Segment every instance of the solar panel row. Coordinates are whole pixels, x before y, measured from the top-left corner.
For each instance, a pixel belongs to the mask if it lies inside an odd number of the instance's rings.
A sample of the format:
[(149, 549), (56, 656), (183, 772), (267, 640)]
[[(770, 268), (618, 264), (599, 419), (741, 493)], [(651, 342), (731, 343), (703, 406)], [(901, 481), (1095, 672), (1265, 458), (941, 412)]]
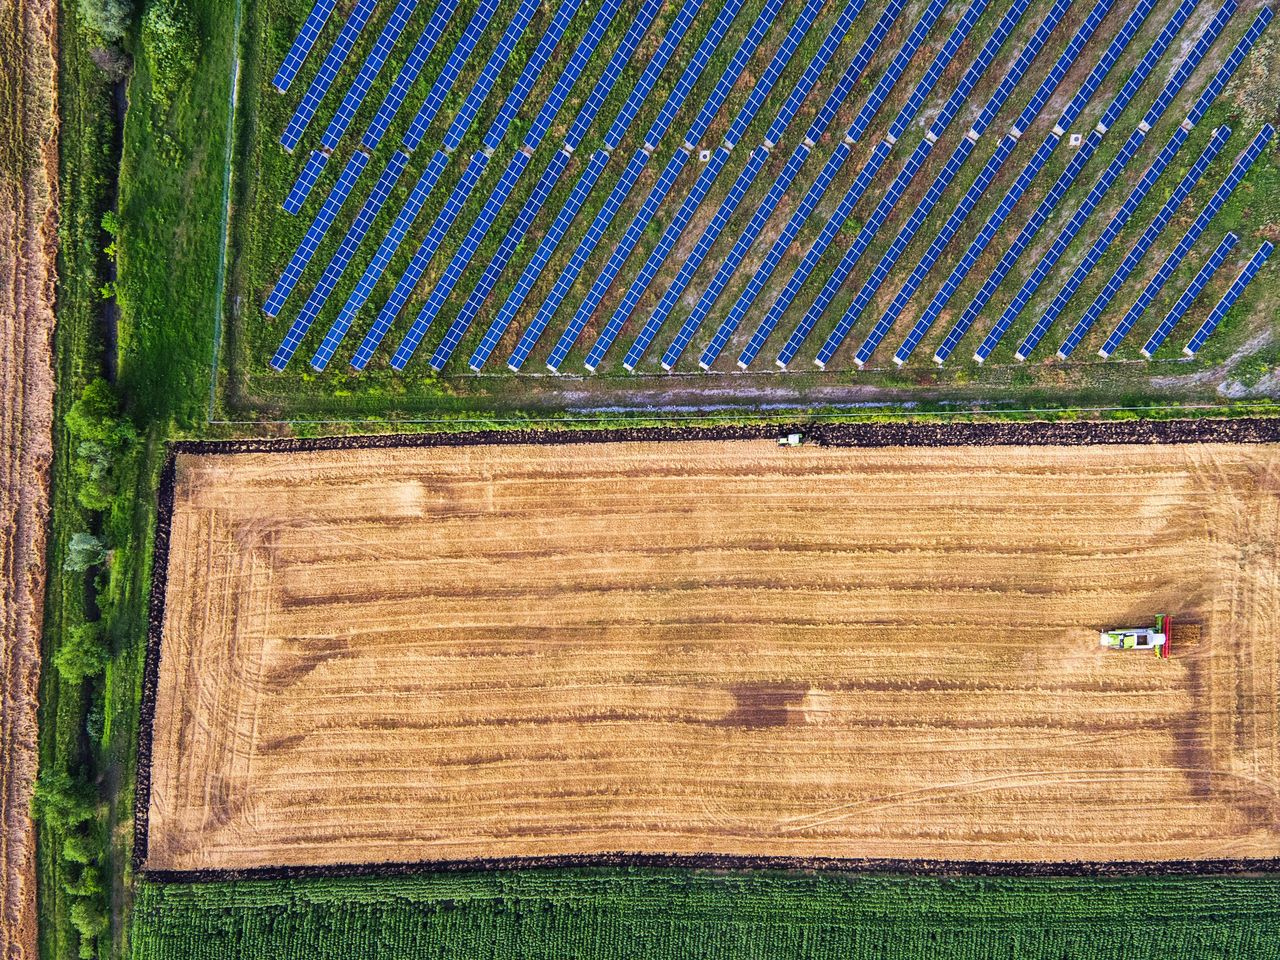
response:
[(1220, 151), (1230, 133), (1230, 128), (1222, 127), (1208, 145), (1178, 184), (1147, 227), (1135, 242), (1094, 300), (1082, 315), (1064, 341), (1058, 352), (1060, 359), (1066, 359), (1073, 352), (1112, 301), (1158, 239)]
[(522, 366), (543, 332), (571, 290), (598, 244), (647, 164), (649, 153), (642, 148), (637, 150), (628, 163), (569, 260), (536, 313), (533, 322), (526, 328), (509, 360), (509, 367), (516, 370)]
[[(1020, 230), (1015, 239), (947, 335), (935, 353), (935, 363), (945, 362), (1048, 219), (1101, 145), (1105, 129), (1100, 126), (1091, 131), (1046, 196)], [(1143, 121), (1121, 152), (1136, 151), (1149, 129), (1158, 121), (1207, 54), (1234, 12), (1236, 0), (1228, 0), (1200, 35), (1191, 50), (1175, 70)], [(975, 353), (975, 359), (982, 363), (1012, 322), (1014, 314), (1002, 315)], [(1122, 165), (1110, 165), (1090, 192), (1099, 199), (1118, 173)], [(1126, 85), (1103, 116), (1117, 115), (1124, 110), (1135, 91)]]
[[(796, 240), (849, 156), (854, 131), (851, 127), (847, 140), (839, 144), (773, 244), (713, 338), (713, 343), (725, 342), (741, 322), (773, 275), (788, 250)], [(874, 175), (867, 173), (873, 165), (877, 171), (898, 135), (894, 131), (905, 131), (921, 108), (926, 98), (952, 61), (986, 8), (986, 0), (976, 0), (965, 11), (893, 122), (886, 140), (875, 148), (833, 215), (842, 224)], [(739, 358), (740, 367), (749, 364), (760, 347), (754, 345), (766, 339), (770, 332), (763, 329), (770, 322), (767, 316)], [(705, 348), (699, 362), (707, 369), (723, 347), (711, 353)], [(825, 236), (833, 237), (840, 230), (829, 220), (818, 241)], [(1019, 0), (1005, 17), (1007, 22), (1015, 9), (1026, 6)]]
[[(688, 149), (677, 150), (655, 183), (615, 249), (596, 277), (548, 359), (548, 368), (557, 370), (612, 284), (670, 191), (690, 157)], [(701, 171), (693, 187), (676, 212), (672, 224), (680, 223), (680, 231), (701, 203), (730, 155), (728, 150), (723, 147), (716, 150)], [(660, 256), (656, 248), (650, 259)], [(665, 260), (666, 252), (662, 252), (659, 260)], [(588, 370), (594, 370), (588, 359)], [(670, 232), (670, 225), (663, 238)]]
[[(926, 277), (965, 222), (1017, 144), (1016, 136), (1010, 135), (1002, 139), (993, 155), (947, 219), (858, 352), (864, 363), (895, 324)], [(1021, 193), (1016, 191), (1026, 189), (1035, 173), (1044, 165), (1071, 124), (1091, 98), (1135, 35), (1143, 20), (1154, 6), (1152, 1), (1147, 3), (1139, 3), (1098, 60), (1050, 133), (1041, 144), (997, 209), (997, 215), (1004, 209), (1006, 216)], [(893, 358), (900, 366), (907, 358), (911, 348), (900, 348)]]
[(1250, 259), (1224, 295), (1184, 348), (1184, 355), (1193, 356), (1201, 349), (1208, 338), (1217, 328), (1226, 315), (1239, 299), (1275, 249), (1270, 241), (1265, 241)]
[(271, 361), (271, 366), (278, 371), (285, 368), (327, 301), (337, 283), (380, 212), (410, 158), (402, 151), (395, 151), (343, 239)]
[(282, 93), (287, 91), (298, 73), (318, 38), (324, 26), (336, 5), (337, 0), (317, 0), (299, 32), (273, 80), (273, 85)]
[[(668, 128), (675, 112), (667, 109), (673, 105), (681, 106), (701, 73), (693, 70), (694, 65), (707, 63), (739, 9), (728, 3), (700, 46), (697, 54), (668, 99), (645, 139), (645, 146), (633, 157), (537, 313), (534, 321), (522, 336), (518, 349), (526, 356), (568, 294), (637, 180), (652, 151), (658, 147)], [(712, 93), (708, 96), (686, 134), (680, 153), (685, 153), (700, 141), (712, 119), (717, 115), (729, 92), (739, 79), (780, 9), (783, 0), (768, 0), (745, 37), (740, 43)], [(572, 317), (552, 351), (547, 367), (555, 372), (583, 329)], [(673, 178), (660, 176), (659, 183)]]
[(500, 276), (550, 195), (569, 161), (571, 154), (564, 149), (555, 153), (511, 226), (504, 235), (497, 252), (468, 296), (433, 355), (430, 365), (437, 370), (441, 369), (457, 347), (466, 331), (495, 286)]
[[(930, 4), (873, 88), (856, 115), (849, 129), (849, 137), (855, 141), (860, 139), (934, 26), (947, 4), (946, 0), (930, 0)], [(962, 18), (961, 25), (966, 22)]]
[(523, 145), (531, 151), (540, 145), (595, 52), (604, 35), (619, 12), (622, 0), (605, 0), (577, 45), (525, 135)]
[(383, 100), (362, 139), (363, 146), (371, 151), (377, 148), (408, 93), (436, 48), (446, 26), (457, 6), (458, 0), (441, 0)]
[[(815, 144), (835, 121), (839, 110), (853, 89), (863, 70), (887, 35), (901, 8), (890, 6), (879, 18), (854, 59), (811, 123), (804, 139), (791, 156), (704, 291), (693, 314), (685, 320), (663, 356), (664, 365), (671, 367), (686, 347), (733, 274), (737, 271), (787, 191), (799, 175)], [(631, 370), (638, 363), (670, 313), (660, 307), (646, 322), (627, 354), (624, 367)], [(909, 35), (908, 41), (918, 46), (922, 23), (930, 29), (940, 13), (932, 3)], [(719, 220), (726, 222), (733, 212), (721, 206), (711, 221), (713, 225)], [(685, 287), (692, 278), (692, 271), (683, 269)], [(734, 198), (735, 209), (745, 196), (745, 190)], [(673, 306), (676, 299), (663, 297)], [(694, 249), (703, 243), (701, 237)]]
[[(387, 304), (356, 355), (365, 364), (420, 281), (423, 274), (487, 168), (488, 156), (484, 151), (477, 151), (437, 217), (422, 244), (411, 261)], [(394, 369), (403, 369), (435, 316), (422, 310), (415, 319), (393, 358), (392, 365)]]
[[(723, 290), (723, 285), (736, 272), (755, 238), (760, 236), (766, 223), (809, 158), (809, 147), (801, 143), (790, 157), (758, 207), (705, 290), (693, 312), (680, 327), (663, 357), (678, 357), (688, 345), (712, 304)], [(760, 153), (753, 155), (712, 219), (712, 224), (719, 222), (719, 229), (723, 230), (764, 165), (767, 150), (762, 146), (755, 149)], [(650, 347), (662, 326), (664, 318), (655, 311), (645, 323), (628, 350), (622, 364), (628, 370), (634, 370)]]
[[(541, 3), (541, 0), (522, 0), (481, 71), (479, 76), (447, 130), (442, 142), (445, 150), (451, 153), (456, 150), (477, 116), (481, 107), (493, 89)], [(508, 114), (505, 103), (495, 120), (495, 124), (510, 123), (532, 84), (531, 79), (521, 95), (522, 83), (517, 84), (508, 100), (519, 98)], [(551, 51), (547, 50), (541, 64), (531, 62), (534, 80)], [(575, 9), (577, 0), (566, 0), (566, 5)], [(559, 22), (559, 18), (554, 18), (552, 28)], [(541, 52), (542, 48), (540, 44), (535, 52)]]
[[(418, 321), (428, 324), (437, 316), (494, 223), (499, 213), (512, 194), (519, 180), (531, 159), (530, 154), (523, 151), (517, 151), (456, 252), (440, 278), (435, 285), (420, 312)], [(407, 363), (402, 344), (391, 361), (393, 367)]]
[[(844, 227), (853, 210), (887, 160), (892, 144), (887, 139), (876, 147), (792, 275), (739, 355), (738, 366), (745, 369), (756, 357)], [(1025, 13), (1028, 0), (1016, 0), (988, 38), (933, 122), (920, 150), (927, 156), (937, 138), (943, 134)], [(746, 316), (759, 293), (755, 290), (748, 299), (745, 293), (738, 300), (701, 356), (699, 364), (708, 369)], [(895, 136), (894, 129), (905, 130), (914, 116), (904, 110), (890, 129), (890, 136)], [(1072, 0), (1060, 0), (1058, 5), (1064, 14)]]
[(470, 365), (473, 370), (480, 370), (516, 316), (558, 245), (573, 222), (604, 170), (610, 156), (608, 151), (601, 149), (595, 152), (538, 247), (507, 299), (472, 355)]
[[(972, 270), (1031, 185), (1097, 88), (1106, 72), (1114, 66), (1113, 43), (1087, 78), (1081, 92), (1088, 96), (1075, 96), (1053, 130), (1044, 140), (990, 216), (919, 318), (895, 355), (895, 361), (901, 364), (907, 360)], [(1198, 0), (1184, 0), (1129, 76), (1118, 95), (1106, 110), (1108, 115), (1119, 104), (1127, 105), (1148, 78), (1197, 5)], [(942, 361), (935, 354), (935, 362)]]
[[(468, 361), (473, 369), (480, 370), (514, 318), (600, 175), (618, 141), (625, 135), (636, 115), (695, 18), (703, 0), (687, 0), (667, 29), (655, 53), (647, 64), (606, 134), (604, 146), (593, 155), (548, 233), (544, 235), (534, 255)], [(605, 100), (607, 93), (599, 83), (583, 108), (593, 117)], [(566, 139), (566, 150), (570, 151), (578, 145), (570, 139), (585, 135), (586, 124), (581, 113)], [(612, 85), (621, 74), (623, 67), (616, 56), (602, 79)], [(493, 276), (489, 289), (509, 259), (509, 254), (500, 266), (490, 265)]]
[(331, 151), (336, 149), (368, 92), (402, 33), (417, 6), (418, 0), (399, 0), (369, 55), (364, 62), (321, 138), (322, 147)]
[[(610, 349), (647, 288), (692, 218), (696, 209), (727, 162), (728, 152), (738, 141), (763, 105), (764, 98), (807, 33), (822, 4), (809, 2), (802, 12), (743, 108), (731, 125), (722, 150), (715, 152), (673, 219), (664, 230), (658, 243), (589, 351), (584, 365), (593, 372)], [(749, 155), (746, 167), (737, 179), (742, 186), (732, 185), (730, 195), (742, 197), (766, 162), (772, 142), (770, 136), (779, 137), (820, 78), (842, 40), (850, 30), (866, 0), (854, 0), (844, 8), (817, 51), (790, 92), (766, 136), (766, 144)], [(612, 274), (599, 290), (594, 286), (588, 298), (588, 308), (592, 312), (640, 238), (629, 234), (624, 243), (629, 246), (623, 258), (615, 264), (611, 261)], [(846, 93), (856, 80), (852, 64), (831, 96), (836, 96), (847, 78)], [(896, 9), (900, 11), (902, 4), (895, 0)]]
[(309, 87), (286, 126), (280, 140), (286, 151), (291, 152), (296, 148), (302, 136), (375, 8), (377, 0), (356, 0), (356, 4)]
[(1147, 341), (1141, 352), (1145, 358), (1150, 359), (1201, 293), (1229, 255), (1239, 243), (1238, 235), (1229, 231), (1193, 279), (1186, 290), (1180, 296)]
[(475, 154), (415, 253), (352, 359), (351, 364), (357, 371), (364, 368), (419, 282), (423, 273), (487, 167), (488, 157), (482, 150)]
[(360, 175), (368, 164), (369, 154), (359, 150), (349, 160), (321, 207), (268, 298), (263, 309), (267, 317), (277, 316), (351, 191)]
[(500, 0), (480, 0), (478, 8), (465, 27), (462, 35), (401, 140), (407, 150), (412, 151), (420, 144), (445, 102), (462, 71), (500, 5)]
[[(819, 350), (815, 364), (821, 367), (828, 363), (913, 237), (973, 151), (977, 141), (1039, 55), (1058, 22), (1059, 8), (1055, 5), (1016, 58), (987, 102), (967, 135), (961, 141), (899, 233), (868, 278), (858, 296)], [(842, 283), (856, 265), (863, 252), (885, 221), (890, 209), (883, 216), (865, 224), (855, 244), (838, 265)], [(776, 362), (781, 366), (789, 365), (805, 338), (795, 336), (796, 330), (780, 352)], [(1114, 0), (1100, 0), (1077, 33), (1091, 35), (1097, 24), (1099, 11), (1108, 9)], [(1052, 83), (1059, 74), (1060, 59), (1032, 99), (1038, 100), (1046, 84)], [(821, 315), (806, 313), (807, 328), (811, 329)], [(833, 292), (825, 299), (828, 304)]]
[(448, 163), (448, 155), (441, 151), (437, 151), (409, 194), (370, 262), (340, 311), (313, 357), (312, 365), (317, 371), (325, 368), (351, 325), (356, 315), (368, 300), (438, 181)]
[(300, 212), (305, 202), (327, 163), (328, 155), (321, 151), (316, 150), (311, 152), (298, 178), (293, 185), (282, 204), (282, 208), (288, 213), (294, 215)]
[[(825, 366), (883, 283), (898, 260), (927, 218), (974, 149), (975, 141), (966, 136), (960, 143), (936, 178), (931, 183), (920, 204), (914, 208), (908, 219), (873, 270), (848, 309), (819, 351), (815, 364)], [(859, 366), (864, 362), (859, 358)]]
[(1206, 205), (1106, 340), (1098, 354), (1104, 359), (1110, 356), (1129, 331), (1150, 305), (1188, 255), (1195, 244), (1266, 147), (1274, 132), (1270, 125), (1266, 125), (1239, 157), (1228, 175), (1215, 191)]
[[(420, 315), (429, 322), (436, 317), (495, 222), (499, 212), (513, 193), (518, 181), (589, 62), (604, 34), (620, 10), (621, 0), (606, 0), (596, 15), (525, 135), (521, 150), (517, 151), (450, 263), (434, 287)], [(433, 353), (431, 364), (438, 371), (455, 349), (469, 322), (463, 323), (456, 317)], [(649, 0), (639, 14), (643, 30), (656, 14), (660, 0)], [(393, 366), (404, 354), (399, 348), (392, 360)], [(635, 30), (634, 22), (622, 46)]]
[(618, 148), (652, 89), (693, 22), (702, 4), (702, 0), (686, 0), (665, 34), (655, 53), (646, 66), (632, 91), (615, 117), (604, 138), (604, 146), (609, 152)]
[[(804, 7), (761, 76), (753, 85), (744, 105), (734, 117), (725, 136), (725, 143), (731, 147), (737, 144), (756, 117), (799, 46), (805, 39), (825, 4), (816, 0), (806, 0)], [(826, 35), (822, 43), (796, 83), (783, 107), (787, 109), (793, 97), (803, 101), (828, 65), (836, 49), (851, 29), (866, 0), (848, 0)]]
[[(1086, 254), (1084, 260), (1077, 266), (1053, 300), (1026, 336), (1015, 354), (1015, 359), (1025, 360), (1041, 340), (1100, 257), (1102, 252), (1127, 223), (1135, 209), (1148, 195), (1157, 180), (1185, 143), (1189, 133), (1185, 127), (1179, 127), (1122, 203), (1119, 209)], [(1060, 237), (1051, 250), (1057, 260), (1066, 252)], [(1078, 222), (1073, 218), (1072, 225)]]

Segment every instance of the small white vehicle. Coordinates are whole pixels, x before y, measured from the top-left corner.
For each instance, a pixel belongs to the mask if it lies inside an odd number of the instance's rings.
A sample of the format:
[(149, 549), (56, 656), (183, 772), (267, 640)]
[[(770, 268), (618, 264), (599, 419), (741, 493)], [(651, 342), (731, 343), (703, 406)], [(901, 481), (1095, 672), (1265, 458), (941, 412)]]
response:
[(1167, 658), (1169, 654), (1169, 635), (1172, 617), (1162, 614), (1157, 616), (1154, 628), (1122, 628), (1100, 632), (1100, 644), (1103, 648), (1121, 650), (1154, 650), (1157, 656)]

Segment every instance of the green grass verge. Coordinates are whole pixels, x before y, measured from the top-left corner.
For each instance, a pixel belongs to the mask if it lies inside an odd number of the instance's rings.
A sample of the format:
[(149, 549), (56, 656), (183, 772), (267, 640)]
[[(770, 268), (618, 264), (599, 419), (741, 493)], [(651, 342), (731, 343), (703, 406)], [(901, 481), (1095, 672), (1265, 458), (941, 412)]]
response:
[(624, 871), (567, 871), (181, 885), (142, 884), (135, 919), (135, 956), (141, 960), (225, 960), (248, 957), (366, 960), (370, 958), (665, 958), (913, 958), (981, 958), (1129, 960), (1235, 958), (1266, 960), (1280, 955), (1280, 878), (1072, 879), (947, 879), (819, 874), (727, 874), (639, 869)]

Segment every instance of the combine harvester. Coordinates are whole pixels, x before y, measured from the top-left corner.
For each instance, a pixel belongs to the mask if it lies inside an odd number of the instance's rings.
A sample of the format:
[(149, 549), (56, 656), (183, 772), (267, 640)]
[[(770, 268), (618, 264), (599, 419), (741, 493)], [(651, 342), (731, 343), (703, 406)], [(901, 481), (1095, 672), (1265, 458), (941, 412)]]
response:
[(1124, 628), (1102, 631), (1100, 635), (1100, 646), (1107, 649), (1126, 650), (1154, 650), (1157, 656), (1166, 659), (1171, 655), (1172, 617), (1165, 614), (1158, 614), (1153, 628)]

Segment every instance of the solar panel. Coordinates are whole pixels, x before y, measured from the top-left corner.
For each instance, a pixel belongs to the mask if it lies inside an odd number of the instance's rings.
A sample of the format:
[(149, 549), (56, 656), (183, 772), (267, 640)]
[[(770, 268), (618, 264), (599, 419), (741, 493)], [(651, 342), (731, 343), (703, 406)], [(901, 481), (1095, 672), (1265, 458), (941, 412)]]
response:
[(385, 271), (439, 179), (448, 161), (447, 155), (438, 150), (432, 160), (413, 188), (384, 239), (333, 323), (311, 361), (313, 368), (321, 371), (325, 368), (350, 327), (356, 315), (366, 302)]
[[(444, 149), (449, 153), (457, 150), (496, 83), (540, 4), (542, 0), (522, 0), (481, 71), (480, 75), (449, 126), (442, 141)], [(501, 109), (494, 125), (509, 124), (514, 115), (514, 107), (508, 115)], [(536, 76), (543, 64), (532, 62)], [(518, 86), (513, 92), (523, 102)]]
[[(865, 0), (849, 0), (839, 14), (816, 53), (792, 88), (770, 129), (770, 134), (775, 134), (775, 128), (785, 129), (830, 63), (837, 49), (850, 32), (865, 4)], [(785, 67), (785, 62), (773, 69), (779, 62), (777, 56), (762, 76), (762, 82), (752, 89), (746, 105), (731, 125), (725, 140), (731, 146), (736, 145), (745, 133), (747, 127), (762, 107), (765, 99)], [(782, 45), (791, 49), (786, 56), (787, 62), (808, 32), (823, 4), (813, 0), (807, 0), (805, 8)], [(781, 134), (779, 129), (775, 136), (765, 135), (770, 143), (776, 143)], [(900, 12), (903, 3), (898, 2), (897, 7)]]
[(497, 252), (486, 267), (480, 279), (472, 290), (435, 351), (430, 362), (433, 369), (440, 370), (449, 359), (491, 292), (553, 190), (568, 163), (570, 155), (566, 150), (556, 152), (511, 226), (503, 236)]
[(325, 166), (327, 162), (328, 155), (320, 151), (312, 151), (301, 172), (282, 204), (282, 208), (288, 213), (295, 215), (299, 213)]
[(505, 332), (511, 325), (539, 277), (601, 175), (609, 158), (609, 153), (602, 149), (595, 152), (551, 226), (544, 235), (535, 253), (471, 357), (470, 366), (475, 370), (481, 369)]
[[(1123, 51), (1116, 38), (1094, 67), (1082, 88), (1063, 113), (1053, 131), (1047, 135), (1007, 192), (904, 340), (894, 357), (896, 364), (905, 363), (987, 248), (1034, 180), (1047, 163), (1049, 158)], [(1197, 0), (1184, 0), (1130, 75), (1117, 99), (1127, 103), (1135, 95), (1179, 32), (1196, 5)], [(935, 355), (935, 361), (941, 362), (946, 356)], [(948, 351), (945, 343), (939, 352)]]
[[(1140, 179), (1102, 233), (1070, 276), (1049, 307), (1032, 328), (1015, 354), (1015, 359), (1024, 360), (1044, 336), (1108, 246), (1128, 221), (1136, 208), (1148, 194), (1161, 174), (1187, 139), (1187, 129), (1179, 127), (1152, 164)], [(1066, 252), (1065, 230), (1045, 257), (1055, 262)], [(1069, 225), (1072, 237), (1078, 232), (1083, 223), (1078, 212)], [(1038, 267), (1034, 279), (1040, 272)]]
[(1178, 184), (1147, 227), (1133, 245), (1093, 302), (1086, 310), (1061, 346), (1058, 356), (1065, 360), (1076, 348), (1114, 298), (1160, 236), (1180, 207), (1203, 176), (1209, 165), (1217, 156), (1230, 134), (1230, 128), (1220, 127), (1187, 173)]
[(317, 0), (309, 14), (273, 80), (273, 85), (282, 93), (287, 91), (313, 47), (336, 4), (336, 0)]
[[(1099, 0), (1017, 118), (1014, 124), (1016, 130), (1025, 131), (1047, 103), (1087, 44), (1099, 27), (1114, 4), (1114, 0)], [(1155, 0), (1140, 0), (1121, 30), (1120, 37), (1126, 46), (1154, 6)], [(985, 110), (973, 127), (980, 132), (984, 131), (995, 113), (989, 114)], [(1017, 64), (1009, 76), (1022, 77)], [(1036, 42), (1034, 37), (1032, 42), (1024, 51), (1025, 55)], [(1038, 47), (1032, 58), (1038, 53)]]
[[(579, 145), (661, 7), (661, 0), (645, 0), (644, 4), (630, 21), (624, 37), (572, 123), (566, 136), (564, 149), (555, 153), (528, 200), (503, 238), (498, 250), (450, 326), (430, 361), (433, 368), (439, 370), (449, 359), (510, 261), (567, 165), (573, 152)], [(488, 346), (485, 359), (494, 347)]]
[(1247, 56), (1254, 44), (1274, 17), (1274, 11), (1264, 7), (1260, 11), (1251, 25), (1225, 62), (1221, 66), (1195, 103), (1187, 117), (1187, 121), (1193, 125), (1199, 123)]
[[(809, 156), (810, 150), (803, 142), (797, 147), (742, 231), (721, 266), (719, 271), (730, 273), (736, 270), (782, 198)], [(767, 159), (768, 151), (763, 145), (754, 152), (713, 217), (708, 230), (719, 222), (719, 231), (737, 209)], [(633, 370), (655, 338), (666, 317), (655, 312), (645, 324), (627, 352), (623, 366)], [(677, 338), (687, 344), (695, 331), (687, 320)], [(707, 235), (705, 230), (698, 243)]]
[(372, 13), (377, 0), (356, 0), (355, 7), (340, 31), (338, 36), (279, 139), (286, 151), (291, 152), (295, 149)]
[[(576, 309), (564, 333), (551, 353), (548, 366), (557, 369), (599, 305), (669, 193), (691, 154), (682, 148), (676, 152), (656, 182), (606, 263), (595, 278), (586, 296)], [(678, 236), (704, 198), (729, 156), (729, 151), (722, 147), (714, 152), (710, 161), (701, 170), (693, 188), (679, 207), (671, 225), (664, 231), (663, 240), (670, 234)], [(652, 256), (658, 256), (660, 263), (666, 255), (655, 250)]]
[(264, 306), (264, 313), (269, 317), (277, 316), (354, 186), (356, 181), (369, 162), (369, 154), (357, 151), (349, 160), (273, 289)]
[(399, 0), (373, 47), (322, 136), (322, 146), (329, 151), (336, 149), (373, 83), (401, 35), (419, 0)]
[(377, 148), (408, 93), (436, 48), (446, 26), (457, 6), (458, 0), (441, 0), (377, 111), (362, 139), (363, 146), (371, 151)]
[[(745, 369), (756, 357), (798, 294), (844, 226), (856, 205), (869, 187), (887, 159), (891, 148), (886, 140), (877, 145), (813, 244), (809, 249), (739, 356), (738, 366)], [(763, 282), (756, 283), (756, 274), (739, 297), (701, 356), (699, 362), (702, 367), (709, 368), (718, 357), (750, 309), (763, 287)], [(782, 251), (771, 251), (771, 263), (780, 262)]]
[[(647, 164), (650, 155), (643, 149), (638, 149), (625, 168), (572, 255), (537, 312), (534, 320), (524, 332), (509, 364), (518, 370), (536, 344), (538, 339), (571, 290), (614, 217)], [(576, 339), (576, 335), (564, 347), (565, 354)], [(516, 356), (523, 358), (517, 362)]]
[(1228, 256), (1238, 244), (1239, 236), (1229, 231), (1214, 251), (1153, 333), (1141, 351), (1143, 356), (1149, 359), (1162, 344), (1204, 289)]
[(604, 138), (604, 147), (611, 151), (618, 148), (646, 99), (695, 18), (704, 0), (684, 0), (684, 4), (666, 32), (655, 53), (646, 66), (632, 91), (620, 109)]
[(526, 133), (523, 144), (530, 149), (536, 149), (549, 131), (551, 126), (586, 67), (590, 62), (601, 40), (619, 11), (622, 0), (605, 0), (578, 44), (565, 67)]
[(1228, 290), (1184, 348), (1184, 354), (1193, 357), (1203, 346), (1241, 296), (1270, 256), (1273, 251), (1273, 243), (1265, 240), (1237, 277)]
[[(935, 354), (935, 362), (945, 362), (1004, 280), (1100, 146), (1106, 127), (1099, 124), (1087, 137), (1047, 195), (1024, 225), (1010, 247), (948, 334)], [(1207, 54), (1234, 10), (1234, 0), (1229, 0), (1200, 35), (1189, 54), (1175, 70), (1151, 110), (1092, 189), (1082, 208), (1088, 208), (1079, 222), (1080, 226), (1142, 143), (1148, 130), (1157, 122)], [(1006, 309), (975, 352), (974, 357), (980, 364), (989, 356), (1029, 298), (1016, 308)], [(1104, 114), (1104, 120), (1118, 116), (1128, 104), (1135, 91), (1126, 85)]]
[(357, 371), (365, 367), (419, 282), (426, 269), (475, 187), (487, 166), (488, 156), (478, 151), (473, 157), (406, 268), (352, 359), (351, 364)]
[(467, 23), (461, 37), (411, 123), (402, 140), (406, 149), (413, 152), (425, 137), (428, 130), (446, 101), (464, 67), (500, 5), (500, 0), (480, 0), (477, 11)]
[(1239, 157), (1228, 175), (1217, 189), (1203, 209), (1110, 335), (1098, 353), (1104, 360), (1112, 353), (1170, 279), (1186, 257), (1266, 146), (1274, 132), (1270, 125), (1264, 125), (1263, 129)]
[[(429, 324), (439, 313), (488, 233), (502, 208), (511, 195), (530, 159), (529, 155), (518, 150), (507, 168), (442, 275), (433, 288), (419, 316)], [(399, 357), (399, 349), (392, 361), (392, 366), (396, 367)]]
[[(810, 143), (816, 143), (832, 124), (875, 56), (904, 8), (905, 0), (889, 0), (872, 29), (812, 120), (805, 137)], [(789, 97), (766, 134), (766, 143), (771, 146), (778, 143), (801, 105), (797, 102), (793, 105), (793, 98)]]
[(849, 136), (856, 141), (862, 136), (924, 41), (947, 5), (946, 0), (930, 0), (929, 5), (864, 102), (849, 129)]
[(316, 319), (386, 201), (408, 161), (408, 155), (397, 150), (392, 156), (369, 196), (361, 208), (341, 243), (271, 361), (271, 366), (278, 370), (283, 370)]

